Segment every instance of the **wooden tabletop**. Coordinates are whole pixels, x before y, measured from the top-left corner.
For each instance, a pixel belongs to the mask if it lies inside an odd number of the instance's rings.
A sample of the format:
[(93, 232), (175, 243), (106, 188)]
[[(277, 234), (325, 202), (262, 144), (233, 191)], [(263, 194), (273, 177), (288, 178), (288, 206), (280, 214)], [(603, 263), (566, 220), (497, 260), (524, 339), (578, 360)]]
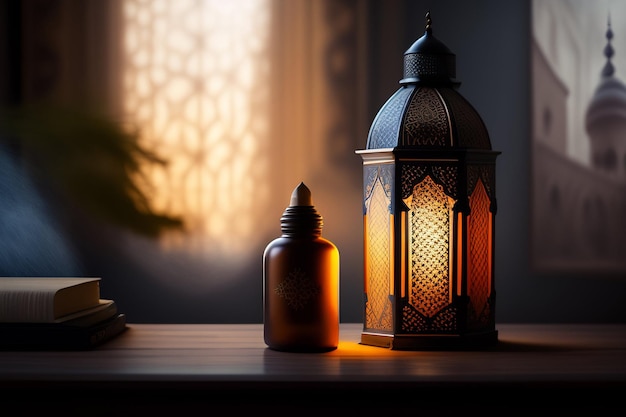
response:
[(308, 401), (297, 403), (314, 410), (340, 402), (364, 414), (382, 409), (416, 407), (481, 409), (505, 400), (526, 407), (537, 405), (535, 396), (546, 396), (549, 403), (561, 408), (579, 411), (589, 407), (623, 407), (618, 401), (626, 391), (626, 325), (616, 324), (572, 325), (502, 324), (498, 326), (499, 342), (496, 348), (477, 351), (396, 351), (359, 344), (361, 325), (352, 323), (341, 324), (339, 349), (325, 353), (290, 353), (273, 351), (265, 348), (262, 324), (131, 324), (128, 331), (94, 350), (78, 352), (0, 352), (0, 399), (5, 402), (25, 392), (47, 395), (46, 412), (50, 413), (50, 404), (62, 405), (62, 393), (79, 392), (84, 406), (106, 392), (106, 396), (131, 401), (138, 407), (156, 406), (160, 410), (209, 402), (213, 407), (278, 406), (288, 407), (297, 398), (307, 394)]

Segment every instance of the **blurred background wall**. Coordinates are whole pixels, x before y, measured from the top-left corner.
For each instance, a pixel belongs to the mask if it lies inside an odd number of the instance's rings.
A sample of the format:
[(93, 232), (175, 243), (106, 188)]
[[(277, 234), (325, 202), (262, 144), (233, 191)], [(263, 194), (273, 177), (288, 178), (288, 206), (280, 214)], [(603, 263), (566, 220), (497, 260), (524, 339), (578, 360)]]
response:
[(114, 299), (132, 322), (197, 323), (262, 322), (262, 253), (266, 244), (281, 233), (279, 220), (294, 187), (303, 180), (312, 191), (314, 203), (325, 219), (323, 235), (338, 246), (341, 256), (341, 321), (362, 321), (362, 164), (355, 150), (364, 148), (370, 124), (380, 107), (395, 92), (402, 77), (403, 52), (424, 33), (426, 11), (431, 10), (434, 34), (456, 54), (460, 91), (484, 117), (494, 149), (502, 152), (497, 161), (496, 265), (497, 322), (626, 322), (626, 276), (586, 271), (548, 274), (534, 270), (530, 262), (530, 71), (531, 5), (529, 1), (324, 0), (138, 1), (5, 0), (1, 6), (0, 97), (4, 106), (1, 130), (0, 275), (32, 276), (77, 275), (102, 277), (102, 297)]

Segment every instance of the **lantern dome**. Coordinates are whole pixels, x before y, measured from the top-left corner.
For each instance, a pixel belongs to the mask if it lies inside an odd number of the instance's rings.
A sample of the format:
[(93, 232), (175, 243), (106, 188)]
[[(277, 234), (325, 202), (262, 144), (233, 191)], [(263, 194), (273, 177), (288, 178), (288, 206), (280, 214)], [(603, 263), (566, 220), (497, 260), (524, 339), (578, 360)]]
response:
[(404, 77), (400, 82), (401, 86), (387, 101), (378, 112), (369, 131), (366, 149), (395, 148), (444, 149), (457, 148), (491, 150), (491, 143), (485, 124), (476, 110), (457, 90), (460, 84), (455, 78), (456, 74), (455, 56), (450, 49), (435, 37), (432, 32), (430, 14), (428, 13), (425, 33), (404, 54)]

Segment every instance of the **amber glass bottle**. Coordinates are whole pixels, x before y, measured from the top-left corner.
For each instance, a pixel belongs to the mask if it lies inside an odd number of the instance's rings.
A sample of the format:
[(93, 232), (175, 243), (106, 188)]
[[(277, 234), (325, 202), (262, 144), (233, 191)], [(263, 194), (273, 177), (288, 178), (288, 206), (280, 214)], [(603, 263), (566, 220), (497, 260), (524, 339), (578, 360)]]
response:
[(321, 236), (323, 219), (312, 203), (311, 193), (304, 183), (300, 183), (292, 193), (290, 204), (285, 210), (280, 220), (282, 235), (268, 244), (263, 255), (264, 303), (264, 339), (267, 346), (274, 350), (301, 352), (322, 352), (337, 349), (339, 334), (339, 252), (334, 244)]

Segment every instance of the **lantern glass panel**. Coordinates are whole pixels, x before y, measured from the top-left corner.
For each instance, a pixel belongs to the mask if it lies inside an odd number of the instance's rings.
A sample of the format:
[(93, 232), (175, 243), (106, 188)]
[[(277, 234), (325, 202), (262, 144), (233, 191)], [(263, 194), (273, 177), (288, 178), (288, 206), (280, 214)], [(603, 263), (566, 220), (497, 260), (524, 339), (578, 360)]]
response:
[(391, 185), (393, 181), (393, 165), (389, 164), (381, 165), (367, 165), (364, 169), (367, 181), (365, 185), (364, 211), (365, 241), (365, 288), (366, 298), (365, 319), (365, 327), (385, 331), (392, 331), (392, 305), (389, 297), (393, 292), (393, 266), (392, 262), (393, 242), (393, 216), (391, 212)]
[(410, 278), (409, 304), (421, 314), (427, 317), (432, 317), (451, 302), (451, 281), (450, 277), (451, 265), (451, 225), (453, 221), (453, 214), (452, 209), (454, 201), (445, 194), (442, 186), (435, 183), (429, 175), (424, 180), (414, 187), (413, 194), (406, 202), (409, 209), (410, 250), (409, 254)]
[(492, 270), (491, 232), (492, 214), (490, 210), (490, 200), (482, 181), (479, 179), (470, 197), (470, 214), (468, 218), (468, 281), (467, 294), (470, 300), (469, 313), (469, 323), (473, 323), (479, 328), (483, 328), (488, 324), (489, 308), (489, 297), (491, 293), (491, 278)]

